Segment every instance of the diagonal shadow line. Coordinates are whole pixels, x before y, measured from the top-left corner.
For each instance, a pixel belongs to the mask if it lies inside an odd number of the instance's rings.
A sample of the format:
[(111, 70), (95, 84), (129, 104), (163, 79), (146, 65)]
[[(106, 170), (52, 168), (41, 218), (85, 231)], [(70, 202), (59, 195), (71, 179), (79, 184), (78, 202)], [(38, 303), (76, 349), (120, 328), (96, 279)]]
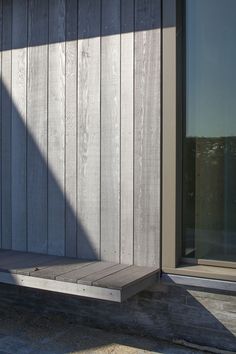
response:
[[(28, 233), (29, 229), (27, 223), (27, 215), (29, 210), (27, 204), (27, 200), (31, 191), (28, 186), (27, 181), (29, 179), (30, 172), (27, 168), (28, 162), (28, 153), (27, 148), (33, 150), (33, 156), (37, 161), (39, 166), (41, 166), (41, 170), (36, 172), (38, 175), (42, 176), (43, 172), (42, 171), (46, 171), (46, 175), (41, 178), (47, 179), (43, 181), (47, 190), (45, 191), (48, 195), (48, 183), (44, 183), (50, 179), (50, 185), (60, 203), (64, 205), (64, 215), (69, 218), (71, 223), (73, 223), (76, 231), (76, 239), (75, 241), (79, 239), (82, 244), (83, 242), (83, 248), (86, 248), (88, 252), (85, 259), (98, 260), (98, 255), (89, 241), (89, 236), (80, 221), (78, 216), (77, 216), (64, 192), (61, 188), (54, 173), (50, 168), (47, 161), (41, 152), (31, 133), (27, 128), (21, 115), (12, 98), (1, 79), (1, 90), (3, 99), (8, 100), (11, 104), (11, 117), (14, 115), (16, 121), (15, 124), (20, 136), (25, 135), (25, 141), (21, 141), (21, 143), (25, 144), (25, 156), (22, 156), (24, 161), (17, 161), (13, 156), (14, 152), (12, 149), (12, 141), (3, 147), (6, 150), (1, 152), (7, 155), (6, 156), (11, 158), (10, 165), (12, 162), (12, 158), (18, 169), (18, 174), (20, 177), (22, 182), (21, 186), (24, 190), (25, 194), (25, 200), (17, 200), (17, 195), (12, 195), (12, 180), (6, 182), (11, 184), (11, 190), (9, 194), (11, 201), (8, 200), (8, 204), (9, 208), (8, 213), (11, 213), (12, 209), (12, 202), (14, 201), (18, 203), (19, 208), (18, 210), (19, 214), (14, 216), (21, 221), (22, 215), (25, 220), (25, 235), (21, 235), (19, 234), (21, 241), (25, 239), (25, 244), (23, 241), (23, 250), (20, 246), (20, 251), (27, 251), (30, 238), (33, 236)], [(46, 213), (48, 219), (48, 204), (46, 199), (44, 202), (47, 209)], [(41, 243), (44, 237), (42, 234), (42, 239), (37, 240), (32, 239), (37, 243), (37, 242)], [(66, 248), (64, 252), (57, 255), (66, 256)], [(37, 204), (37, 194), (34, 193), (35, 197), (35, 204)], [(64, 240), (66, 243), (66, 226), (65, 228)], [(11, 216), (10, 218), (11, 223), (15, 223)], [(48, 253), (41, 250), (37, 253)], [(38, 219), (38, 225), (43, 221)], [(47, 243), (49, 242), (48, 233), (47, 235)], [(8, 122), (11, 126), (12, 122)], [(19, 250), (19, 247), (14, 249)], [(40, 193), (38, 195), (41, 199)], [(66, 218), (64, 222), (66, 223)], [(37, 225), (35, 227), (37, 230)]]
[[(44, 157), (40, 151), (35, 140), (24, 124), (23, 119), (18, 109), (12, 100), (12, 98), (3, 82), (1, 84), (2, 93), (2, 97), (10, 102), (12, 113), (17, 119), (17, 126), (19, 130), (25, 132), (27, 139), (27, 146), (31, 146), (34, 150), (36, 158), (41, 166), (47, 171), (47, 179), (49, 178), (53, 184), (53, 187), (60, 200), (62, 200), (69, 216), (73, 220), (76, 225), (77, 233), (77, 238), (79, 234), (90, 251), (91, 259), (95, 259), (98, 258), (89, 241), (89, 237), (80, 222), (75, 212), (72, 208), (67, 198), (58, 183), (56, 177), (50, 169)], [(181, 332), (182, 327), (180, 326), (179, 319), (181, 317), (183, 322), (181, 322), (186, 324), (187, 320), (189, 321), (188, 313), (186, 311), (186, 307), (181, 308), (177, 314), (176, 309), (176, 305), (174, 302), (172, 306), (168, 305), (170, 313), (170, 330), (174, 333), (178, 333), (179, 337), (184, 336), (185, 340), (191, 339), (194, 331), (196, 332), (194, 341), (199, 342), (197, 327), (200, 325), (196, 318), (192, 328), (189, 325), (184, 327), (185, 334), (183, 336)], [(196, 308), (195, 315), (200, 314), (203, 327), (207, 323), (212, 334), (219, 333), (222, 335), (221, 339), (225, 337), (231, 342), (234, 337), (224, 325), (212, 314), (202, 306), (199, 302), (192, 298), (191, 306)], [(116, 314), (120, 327), (127, 328), (127, 316), (121, 316), (120, 311), (128, 311), (127, 304), (121, 306), (116, 305), (112, 305), (112, 313), (116, 312)], [(101, 303), (97, 306), (93, 310), (91, 315), (91, 309), (90, 302), (87, 302), (90, 316), (97, 321), (99, 317), (97, 315), (96, 310), (106, 314), (107, 304)], [(136, 326), (142, 329), (142, 325), (138, 309), (136, 314), (134, 311), (134, 315), (136, 318)], [(166, 314), (163, 313), (163, 318), (161, 317), (163, 304), (161, 302), (158, 316), (166, 321)], [(19, 165), (18, 166), (21, 171), (27, 172), (26, 164), (22, 166), (22, 165), (18, 160)], [(12, 155), (11, 144), (8, 147), (8, 154)], [(203, 340), (203, 341), (207, 342), (208, 332)], [(153, 309), (152, 307), (150, 318), (153, 318)], [(85, 343), (85, 348), (90, 347), (89, 343)], [(153, 321), (153, 327), (156, 332), (155, 324)], [(52, 298), (52, 295), (50, 294), (48, 301)], [(130, 302), (128, 303), (128, 307), (132, 307)], [(27, 184), (25, 180), (25, 187), (27, 190)], [(83, 313), (87, 312), (83, 307)], [(87, 313), (85, 317), (89, 318)], [(187, 296), (187, 294), (180, 294), (182, 295)], [(105, 320), (109, 322), (109, 318)], [(157, 305), (156, 300), (154, 305)]]
[[(47, 36), (41, 36), (34, 35), (29, 36), (28, 27), (29, 23), (21, 23), (17, 17), (19, 34), (22, 31), (21, 35), (17, 36), (17, 40), (12, 43), (12, 29), (10, 23), (14, 17), (12, 11), (12, 1), (6, 1), (2, 11), (3, 16), (1, 24), (4, 33), (1, 39), (2, 53), (12, 50), (20, 48), (36, 47), (42, 45), (47, 45), (54, 43), (65, 42), (65, 36), (67, 42), (80, 39), (108, 36), (117, 34), (149, 30), (156, 28), (160, 28), (161, 24), (160, 8), (160, 0), (113, 0), (105, 0), (79, 1), (76, 0), (71, 3), (80, 4), (82, 10), (87, 11), (91, 17), (87, 24), (87, 19), (81, 17), (84, 21), (78, 21), (77, 31), (72, 25), (73, 30), (68, 31), (63, 27), (66, 33), (62, 40), (55, 30)], [(12, 100), (11, 94), (2, 82), (2, 97), (8, 104), (8, 113), (3, 112), (8, 115), (17, 117), (16, 122), (17, 129), (27, 135), (27, 148), (30, 147), (33, 152), (34, 157), (38, 162), (41, 174), (47, 171), (43, 178), (50, 182), (51, 187), (61, 204), (65, 203), (68, 216), (76, 225), (77, 231), (77, 235), (83, 242), (83, 247), (89, 250), (90, 258), (93, 259), (98, 257), (89, 241), (89, 237), (69, 204), (69, 200), (64, 195), (55, 175), (45, 159), (31, 133), (24, 125), (24, 120), (17, 107)], [(40, 13), (43, 18), (37, 19), (32, 16), (31, 21), (33, 21), (35, 26), (33, 27), (36, 32), (43, 28), (41, 25), (46, 23), (44, 16), (48, 21), (50, 18), (48, 10), (48, 0), (43, 0), (45, 5)], [(97, 16), (106, 16), (106, 27), (102, 22), (101, 26), (93, 26), (94, 8), (99, 10)], [(19, 175), (28, 174), (28, 170), (23, 171), (25, 165), (28, 166), (28, 161), (23, 161), (23, 166), (19, 161), (15, 161), (19, 170)], [(5, 159), (5, 168), (9, 162), (11, 155), (11, 146), (5, 147), (3, 143), (3, 147), (6, 148), (5, 155), (9, 157)], [(11, 135), (11, 122), (7, 122), (5, 117), (4, 124), (6, 123), (5, 131)], [(126, 14), (123, 7), (123, 13), (124, 17), (121, 22), (122, 3), (130, 10)], [(34, 3), (27, 0), (21, 2), (25, 6)], [(116, 21), (111, 15), (115, 3), (115, 13)], [(11, 232), (11, 226), (8, 224), (6, 232)], [(49, 208), (45, 199), (43, 205), (47, 208)], [(29, 173), (29, 178), (34, 181), (34, 177)], [(136, 7), (135, 20), (135, 27), (134, 24), (134, 11)], [(29, 16), (29, 8), (27, 8), (27, 19)], [(24, 188), (28, 188), (28, 184), (26, 181)], [(10, 195), (11, 191), (9, 189), (6, 194)], [(10, 189), (9, 185), (10, 181), (5, 185)], [(9, 204), (9, 213), (11, 213), (11, 207)], [(25, 38), (25, 31), (27, 31), (27, 38)], [(27, 190), (28, 197), (31, 190)], [(28, 150), (25, 153), (28, 159)], [(5, 13), (9, 17), (4, 18)], [(21, 213), (24, 217), (24, 209)], [(43, 195), (38, 198), (45, 198)], [(68, 5), (68, 0), (64, 2)], [(65, 23), (67, 14), (65, 13)], [(42, 209), (42, 213), (46, 212)], [(35, 3), (40, 4), (40, 1)]]
[[(169, 319), (172, 329), (175, 334), (175, 339), (185, 340), (186, 342), (201, 345), (205, 345), (209, 347), (223, 349), (231, 351), (236, 351), (236, 346), (235, 335), (233, 325), (231, 328), (230, 321), (224, 315), (225, 312), (223, 308), (228, 312), (228, 318), (231, 318), (230, 304), (233, 308), (233, 303), (230, 303), (230, 298), (235, 296), (234, 292), (212, 289), (190, 286), (185, 285), (185, 286), (176, 285), (174, 281), (170, 279), (166, 280), (170, 290), (171, 303), (167, 305), (170, 315)], [(230, 325), (228, 327), (222, 323), (224, 321)]]
[[(164, 284), (153, 292), (146, 291), (122, 304), (116, 304), (100, 301), (83, 299), (56, 293), (50, 293), (24, 288), (20, 289), (20, 295), (16, 288), (5, 285), (0, 288), (2, 300), (0, 304), (3, 321), (9, 318), (9, 313), (13, 313), (11, 317), (15, 320), (15, 314), (23, 318), (22, 313), (34, 318), (34, 323), (40, 323), (40, 328), (53, 329), (57, 322), (56, 331), (62, 332), (66, 328), (72, 340), (68, 342), (65, 335), (57, 337), (54, 350), (59, 347), (62, 353), (74, 352), (98, 347), (105, 350), (104, 346), (114, 343), (133, 346), (139, 349), (161, 352), (165, 353), (164, 349), (158, 347), (158, 340), (162, 339), (181, 343), (186, 342), (210, 347), (235, 352), (236, 348), (235, 335), (229, 330), (234, 327), (229, 322), (227, 327), (227, 319), (224, 319), (225, 325), (213, 314), (217, 312), (219, 317), (224, 317), (224, 308), (230, 314), (229, 298), (232, 294), (220, 291), (177, 285), (173, 284)], [(93, 332), (93, 328), (106, 329), (106, 336), (99, 336), (92, 341), (89, 332)], [(125, 336), (124, 332), (141, 337), (154, 338), (154, 343), (138, 340), (133, 337)], [(27, 329), (32, 321), (26, 321), (24, 325)], [(83, 341), (80, 340), (80, 331), (82, 331)], [(84, 329), (88, 335), (84, 338), (83, 333)], [(80, 325), (86, 325), (89, 327), (82, 329)], [(120, 335), (113, 337), (112, 331)], [(24, 328), (18, 325), (17, 330), (20, 336), (19, 328)], [(177, 352), (182, 353), (181, 346)], [(170, 353), (169, 347), (166, 353)], [(80, 344), (78, 349), (78, 340)]]
[[(112, 16), (106, 14), (107, 8), (109, 12), (112, 1), (106, 1), (106, 6), (102, 6), (102, 2), (106, 0), (86, 0), (88, 12), (93, 16), (95, 15), (91, 9), (91, 3), (97, 2), (96, 8), (100, 8), (97, 14), (99, 17), (101, 12), (103, 16), (107, 16), (105, 17), (111, 21), (106, 21), (106, 26), (101, 27), (101, 30), (95, 27), (84, 26), (83, 21), (79, 24), (77, 34), (75, 31), (71, 31), (68, 36), (67, 41), (72, 41), (100, 37), (104, 37), (130, 33), (134, 32), (133, 22), (133, 18), (130, 17), (130, 11), (123, 11), (124, 20), (122, 25), (118, 22), (113, 20)], [(136, 6), (135, 11), (135, 32), (150, 31), (154, 29), (167, 28), (171, 28), (176, 26), (173, 18), (167, 14), (165, 21), (161, 26), (161, 17), (159, 13), (161, 6), (157, 6), (156, 2), (161, 0), (121, 0), (121, 5), (116, 6), (118, 11), (122, 11), (122, 1), (126, 2), (125, 6), (132, 7)], [(24, 48), (24, 44), (20, 41), (12, 47), (9, 43), (4, 43), (4, 51), (16, 49)], [(29, 47), (47, 45), (43, 39), (38, 37), (37, 40), (30, 42)], [(65, 40), (51, 37), (50, 44), (62, 43)], [(77, 4), (79, 4), (79, 0), (77, 0)]]

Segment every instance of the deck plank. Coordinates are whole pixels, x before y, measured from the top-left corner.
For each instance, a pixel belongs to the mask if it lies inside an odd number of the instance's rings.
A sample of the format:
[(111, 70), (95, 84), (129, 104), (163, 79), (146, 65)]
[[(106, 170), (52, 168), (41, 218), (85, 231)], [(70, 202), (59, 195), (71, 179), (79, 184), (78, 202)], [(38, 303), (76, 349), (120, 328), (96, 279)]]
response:
[(7, 271), (12, 274), (19, 274), (23, 275), (30, 276), (31, 272), (43, 269), (47, 267), (52, 263), (54, 262), (53, 260), (49, 261), (48, 259), (43, 261), (44, 260), (40, 260), (36, 261), (35, 259), (30, 259), (26, 262), (22, 260), (17, 262), (17, 264), (13, 264), (10, 268), (9, 264), (8, 267)]
[(7, 271), (11, 273), (16, 273), (20, 274), (29, 275), (33, 270), (47, 267), (51, 264), (57, 262), (61, 262), (61, 260), (57, 257), (44, 255), (34, 254), (29, 254), (21, 252), (20, 254), (7, 256), (0, 260), (0, 270)]
[(100, 279), (113, 274), (119, 271), (128, 267), (129, 267), (128, 265), (120, 264), (116, 264), (112, 266), (99, 271), (99, 270), (94, 273), (90, 274), (89, 275), (78, 280), (78, 284), (93, 285), (96, 281), (100, 280)]
[(63, 258), (58, 264), (54, 264), (46, 268), (31, 272), (30, 275), (36, 277), (38, 277), (46, 279), (55, 279), (59, 276), (61, 276), (66, 273), (68, 273), (72, 271), (76, 271), (91, 264), (91, 261), (80, 261), (77, 259), (73, 259)]
[(154, 267), (146, 267), (130, 266), (129, 268), (125, 269), (122, 270), (112, 275), (103, 278), (94, 282), (93, 285), (96, 286), (115, 289), (122, 289), (122, 288), (138, 281), (153, 274), (158, 272), (158, 269)]
[(12, 253), (17, 254), (20, 252), (9, 250), (1, 250), (0, 253), (0, 264), (4, 259), (8, 258), (13, 255), (14, 254)]
[(19, 253), (12, 251), (7, 251), (4, 253), (1, 252), (0, 257), (0, 269), (5, 269), (4, 266), (12, 262), (14, 262), (25, 257), (26, 259), (27, 253), (23, 252), (19, 252)]
[(92, 263), (86, 267), (61, 275), (55, 278), (60, 281), (71, 282), (78, 282), (78, 280), (89, 275), (94, 273), (94, 272), (108, 268), (115, 264), (110, 262), (109, 262), (105, 262), (99, 261), (101, 262), (96, 262)]

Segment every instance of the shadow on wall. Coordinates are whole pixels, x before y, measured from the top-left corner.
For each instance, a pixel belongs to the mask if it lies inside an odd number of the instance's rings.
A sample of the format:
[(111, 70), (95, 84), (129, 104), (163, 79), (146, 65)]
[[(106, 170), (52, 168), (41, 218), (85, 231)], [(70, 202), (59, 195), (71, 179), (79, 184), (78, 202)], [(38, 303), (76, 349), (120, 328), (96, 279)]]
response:
[[(57, 30), (57, 23), (52, 24), (53, 31), (48, 39), (48, 30), (45, 38), (38, 36), (33, 38), (28, 37), (28, 31), (18, 34), (26, 33), (27, 37), (20, 35), (17, 42), (12, 43), (12, 30), (11, 26), (12, 0), (2, 0), (0, 4), (6, 10), (0, 20), (3, 29), (1, 39), (1, 67), (2, 71), (1, 98), (1, 155), (1, 190), (2, 194), (1, 211), (2, 221), (1, 244), (2, 248), (10, 248), (47, 253), (52, 247), (59, 255), (77, 256), (78, 240), (86, 251), (86, 258), (97, 259), (99, 255), (90, 241), (90, 236), (83, 226), (66, 193), (62, 188), (55, 173), (49, 164), (47, 147), (48, 135), (35, 137), (29, 127), (28, 106), (22, 114), (22, 99), (21, 94), (17, 96), (17, 102), (12, 94), (12, 78), (10, 70), (13, 50), (29, 47), (36, 47), (35, 62), (41, 63), (40, 46), (68, 42), (78, 39), (112, 35), (131, 32), (129, 17), (120, 29), (120, 22), (114, 24), (112, 19), (106, 27), (99, 26), (99, 32), (85, 26), (83, 30), (76, 24), (76, 31), (68, 30), (65, 42), (65, 32), (60, 41), (60, 36), (53, 37)], [(146, 292), (121, 305), (89, 300), (82, 300), (74, 297), (6, 286), (1, 285), (0, 293), (7, 297), (1, 296), (1, 305), (13, 302), (15, 309), (24, 305), (28, 311), (37, 309), (38, 313), (60, 312), (65, 311), (76, 321), (97, 327), (118, 329), (144, 335), (171, 340), (176, 339), (183, 339), (200, 344), (210, 345), (229, 350), (235, 350), (235, 338), (228, 328), (232, 327), (232, 322), (227, 325), (226, 310), (229, 318), (234, 316), (233, 310), (228, 309), (232, 301), (223, 295), (215, 293), (211, 305), (207, 306), (208, 298), (203, 296), (205, 305), (201, 305), (201, 296), (196, 300), (187, 289), (173, 286), (152, 292)], [(35, 90), (35, 99), (32, 103), (32, 128), (43, 122), (48, 130), (47, 110), (41, 122), (37, 117), (43, 117), (39, 114), (37, 102), (41, 97), (40, 91)], [(161, 27), (153, 10), (153, 19), (148, 27), (146, 19), (139, 16), (135, 28), (135, 32)], [(144, 13), (145, 6), (153, 7), (157, 0), (136, 0), (137, 10)], [(36, 34), (43, 28), (44, 21), (48, 21), (47, 5), (43, 17), (34, 22)], [(27, 12), (34, 3), (37, 9), (42, 4), (41, 0), (22, 0), (17, 2), (19, 6), (27, 4)], [(55, 227), (53, 242), (49, 245), (48, 232), (48, 213), (51, 213), (51, 226)], [(87, 8), (96, 2), (100, 16), (100, 1), (83, 0), (79, 1)], [(104, 16), (110, 16), (108, 12), (110, 0), (103, 0)], [(77, 6), (77, 1), (67, 0), (67, 9)], [(48, 194), (49, 188), (55, 202), (52, 208)], [(120, 0), (111, 2), (120, 11)], [(134, 0), (121, 2), (134, 6)], [(56, 139), (53, 149), (57, 152), (58, 143)], [(86, 342), (83, 349), (91, 348), (90, 344)], [(64, 236), (57, 240), (57, 232)], [(64, 221), (55, 219), (60, 214)], [(1, 316), (7, 308), (1, 308)], [(57, 228), (58, 221), (62, 227)], [(171, 27), (171, 19), (167, 25)], [(56, 1), (51, 1), (52, 6)]]
[[(13, 119), (9, 124), (9, 131), (14, 125), (14, 131), (9, 132), (9, 139), (2, 137), (2, 204), (4, 207), (5, 216), (2, 212), (2, 248), (59, 255), (65, 255), (75, 257), (76, 253), (77, 241), (76, 236), (77, 234), (81, 242), (83, 242), (83, 248), (87, 250), (86, 259), (98, 259), (98, 255), (89, 241), (89, 236), (81, 223), (65, 193), (61, 188), (55, 175), (50, 168), (47, 161), (47, 157), (42, 155), (37, 143), (25, 125), (20, 113), (17, 108), (3, 82), (1, 87), (3, 99), (11, 101), (11, 112)], [(48, 199), (49, 182), (51, 191), (58, 203), (58, 207), (63, 209), (61, 214), (64, 219), (64, 230), (60, 230), (64, 234), (64, 238), (56, 239), (52, 240), (51, 247), (55, 252), (47, 252), (50, 247), (48, 237), (48, 211), (50, 207), (50, 202)], [(66, 241), (71, 243), (67, 249)], [(56, 219), (50, 222), (57, 223)], [(64, 239), (67, 233), (68, 240)], [(3, 169), (7, 164), (7, 169)], [(31, 166), (35, 169), (31, 171)]]
[[(71, 61), (76, 60), (74, 50), (66, 52), (67, 59), (61, 56), (66, 46), (77, 40), (118, 35), (125, 33), (151, 30), (160, 27), (160, 3), (155, 0), (112, 0), (79, 0), (42, 1), (36, 0), (23, 0), (16, 2), (9, 0), (1, 0), (0, 4), (1, 48), (1, 135), (2, 139), (1, 188), (2, 195), (1, 206), (2, 225), (1, 232), (1, 248), (71, 256), (90, 259), (100, 259), (101, 233), (98, 225), (95, 245), (76, 208), (80, 199), (78, 173), (80, 159), (86, 159), (88, 156), (79, 156), (79, 142), (72, 141), (81, 129), (85, 143), (87, 143), (88, 133), (82, 123), (78, 123), (78, 107), (71, 104), (69, 95), (75, 96), (74, 91), (78, 89), (76, 79), (72, 76), (62, 80), (59, 75), (63, 72), (67, 74), (68, 65), (72, 65)], [(101, 213), (101, 200), (89, 200), (87, 206), (97, 203)], [(67, 97), (61, 94), (67, 85), (72, 85)], [(84, 120), (91, 119), (91, 112), (85, 112)], [(69, 169), (65, 163), (71, 158)], [(101, 154), (100, 150), (92, 153)], [(81, 246), (84, 252), (78, 251)], [(57, 45), (63, 45), (58, 50)], [(51, 67), (44, 67), (45, 63)], [(44, 72), (50, 69), (50, 73)]]
[[(75, 17), (75, 13), (78, 7), (78, 16), (80, 20), (75, 30), (72, 23), (67, 22), (68, 29), (66, 41), (73, 41), (83, 39), (90, 39), (102, 36), (111, 36), (134, 32), (134, 19), (133, 15), (136, 17), (135, 32), (144, 31), (148, 31), (153, 29), (160, 28), (160, 18), (159, 14), (160, 4), (160, 0), (83, 0), (59, 0), (61, 9), (58, 15), (63, 17), (63, 7), (66, 11), (72, 11), (74, 15), (72, 21)], [(23, 13), (27, 14), (33, 7), (37, 7), (41, 18), (36, 19), (41, 22), (49, 20), (48, 16), (51, 10), (56, 4), (56, 0), (43, 0), (45, 6), (41, 6), (42, 1), (36, 0), (20, 0)], [(63, 43), (65, 40), (65, 33), (60, 36), (54, 33), (49, 33), (49, 44)], [(4, 42), (4, 50), (20, 49), (25, 47), (23, 39), (19, 39), (19, 41), (13, 45), (8, 42)], [(30, 46), (40, 46), (48, 44), (42, 36), (38, 35), (35, 39), (27, 44)], [(9, 17), (12, 5), (12, 0), (1, 0)], [(173, 18), (166, 16), (164, 27), (173, 27)], [(100, 22), (100, 17), (109, 20), (104, 23)], [(174, 0), (166, 0), (171, 4)], [(24, 24), (22, 24), (22, 30), (24, 30)], [(87, 16), (83, 16), (86, 11)], [(89, 22), (92, 18), (93, 23)], [(26, 3), (27, 9), (24, 9)], [(117, 21), (117, 14), (119, 18)], [(53, 25), (57, 25), (55, 22)]]

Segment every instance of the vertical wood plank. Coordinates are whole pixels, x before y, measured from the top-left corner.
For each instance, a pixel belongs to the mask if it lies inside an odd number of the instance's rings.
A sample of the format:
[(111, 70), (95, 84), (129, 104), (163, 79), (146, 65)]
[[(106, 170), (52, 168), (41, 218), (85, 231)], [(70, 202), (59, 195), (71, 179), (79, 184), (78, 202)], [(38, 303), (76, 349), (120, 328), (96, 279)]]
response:
[[(0, 0), (0, 137), (2, 137), (2, 39), (3, 21), (3, 0)], [(0, 247), (2, 247), (2, 144), (0, 144), (0, 191)]]
[(103, 260), (119, 262), (120, 258), (120, 163), (120, 0), (102, 0), (102, 48), (101, 97), (101, 257)]
[(135, 198), (134, 221), (135, 232), (134, 245), (134, 260), (136, 265), (159, 266), (160, 218), (160, 0), (137, 0), (135, 4), (135, 113), (135, 151), (134, 184)]
[(134, 112), (133, 105), (134, 99), (133, 95), (134, 69), (134, 0), (121, 0), (121, 81), (121, 217), (121, 232), (121, 263), (128, 264), (133, 264), (133, 128)]
[(65, 198), (64, 194), (65, 190), (64, 186), (65, 182), (65, 0), (49, 0), (49, 77), (48, 128), (48, 250), (49, 254), (64, 255), (65, 251)]
[(77, 227), (76, 212), (77, 214), (77, 203), (76, 199), (77, 193), (76, 179), (77, 175), (77, 110), (77, 55), (78, 48), (77, 33), (78, 20), (77, 0), (67, 0), (66, 15), (66, 133), (66, 143), (65, 148), (66, 154), (65, 159), (66, 179), (65, 183), (66, 205), (66, 250), (65, 252), (67, 256), (75, 257), (77, 253), (76, 247), (77, 243), (76, 237)]
[(13, 2), (12, 40), (12, 249), (24, 251), (27, 246), (26, 233), (26, 93), (27, 71), (27, 0), (19, 0)]
[(1, 141), (2, 145), (2, 222), (2, 248), (10, 249), (12, 245), (12, 235), (11, 224), (12, 216), (11, 193), (11, 182), (12, 178), (11, 169), (11, 127), (12, 109), (11, 88), (12, 70), (11, 72), (12, 60), (12, 50), (11, 52), (12, 44), (12, 0), (3, 0), (3, 19), (2, 42), (2, 93), (2, 137)]
[(100, 19), (100, 10), (101, 0), (79, 0), (79, 23), (78, 64), (78, 147), (78, 221), (79, 219), (77, 250), (79, 258), (96, 259), (100, 257)]
[(27, 92), (27, 173), (27, 208), (28, 230), (28, 250), (34, 252), (47, 253), (47, 103), (47, 69), (48, 51), (47, 47), (48, 39), (48, 0), (29, 0), (28, 49), (28, 69)]

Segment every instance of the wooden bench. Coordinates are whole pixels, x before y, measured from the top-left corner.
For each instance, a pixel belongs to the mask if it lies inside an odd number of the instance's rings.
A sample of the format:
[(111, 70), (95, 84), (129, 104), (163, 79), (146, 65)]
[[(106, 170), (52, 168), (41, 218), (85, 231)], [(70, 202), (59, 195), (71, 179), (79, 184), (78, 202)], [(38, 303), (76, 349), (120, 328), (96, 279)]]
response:
[(0, 250), (0, 282), (50, 291), (76, 295), (80, 296), (118, 302), (121, 302), (152, 285), (157, 281), (158, 269), (154, 267), (145, 267), (113, 263), (111, 262), (83, 260), (72, 258), (44, 255), (40, 254)]

